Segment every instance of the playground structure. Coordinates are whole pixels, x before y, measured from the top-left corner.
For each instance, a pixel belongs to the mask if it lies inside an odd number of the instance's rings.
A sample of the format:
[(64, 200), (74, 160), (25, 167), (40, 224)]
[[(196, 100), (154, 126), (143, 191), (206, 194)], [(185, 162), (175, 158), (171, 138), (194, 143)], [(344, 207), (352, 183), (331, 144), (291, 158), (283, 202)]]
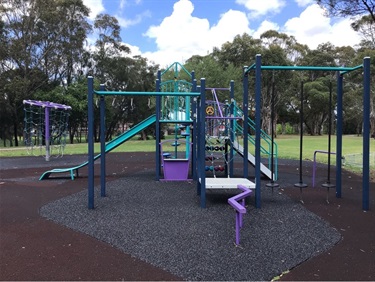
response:
[[(370, 154), (370, 92), (370, 57), (365, 57), (361, 65), (354, 67), (327, 67), (305, 66), (262, 66), (260, 53), (255, 57), (255, 63), (248, 67), (244, 67), (244, 101), (247, 101), (248, 85), (248, 76), (250, 71), (255, 70), (255, 111), (256, 131), (255, 138), (256, 142), (255, 147), (255, 180), (256, 186), (255, 197), (256, 207), (260, 209), (261, 205), (260, 156), (261, 117), (261, 74), (262, 70), (277, 70), (284, 71), (288, 70), (299, 71), (319, 71), (317, 70), (333, 71), (337, 73), (337, 96), (336, 137), (336, 197), (341, 199), (342, 175), (342, 138), (343, 130), (342, 126), (343, 122), (343, 78), (345, 74), (359, 69), (363, 69), (363, 137), (362, 190), (362, 210), (369, 210), (369, 200), (370, 172), (369, 158)], [(245, 116), (248, 115), (246, 111)]]
[[(94, 208), (93, 166), (94, 160), (92, 139), (90, 127), (93, 116), (92, 102), (94, 94), (101, 96), (100, 102), (101, 112), (101, 133), (105, 133), (104, 122), (104, 97), (108, 95), (151, 95), (156, 97), (156, 180), (160, 180), (161, 171), (162, 167), (167, 180), (172, 180), (168, 172), (169, 169), (175, 170), (177, 165), (187, 164), (190, 157), (192, 179), (197, 181), (197, 193), (200, 197), (200, 204), (203, 209), (206, 205), (206, 189), (236, 189), (239, 184), (253, 190), (256, 185), (246, 177), (240, 178), (233, 178), (233, 151), (241, 152), (244, 157), (243, 163), (254, 162), (254, 157), (249, 158), (248, 145), (245, 141), (238, 147), (239, 142), (234, 140), (234, 136), (249, 135), (244, 133), (243, 128), (238, 125), (234, 126), (236, 120), (243, 119), (242, 112), (237, 108), (234, 114), (234, 81), (231, 82), (231, 87), (217, 89), (205, 87), (205, 79), (201, 78), (201, 83), (198, 88), (193, 72), (189, 75), (192, 81), (191, 83), (178, 80), (177, 68), (181, 66), (182, 70), (186, 71), (180, 64), (175, 63), (164, 72), (164, 73), (174, 66), (176, 71), (174, 80), (161, 81), (162, 74), (159, 70), (156, 85), (156, 92), (147, 92), (93, 91), (93, 78), (89, 76), (89, 159), (88, 163), (89, 169), (89, 179), (88, 208)], [(165, 159), (165, 151), (162, 147), (160, 128), (162, 123), (170, 123), (175, 124), (176, 128), (181, 125), (186, 129), (183, 137), (186, 141), (186, 159), (171, 160)], [(225, 152), (225, 165), (227, 169), (227, 178), (206, 177), (206, 155), (212, 163), (212, 152), (221, 150)], [(101, 140), (101, 196), (106, 196), (105, 169), (105, 145), (104, 134)], [(231, 105), (226, 105), (226, 111), (222, 110), (223, 105), (218, 100), (215, 94), (216, 90), (229, 90)], [(214, 99), (206, 104), (207, 91), (211, 91)], [(213, 110), (210, 116), (206, 118), (209, 106), (213, 106)], [(175, 139), (171, 141), (176, 145), (181, 139), (176, 134)], [(210, 142), (212, 138), (220, 143), (213, 147)], [(216, 132), (217, 136), (211, 136), (206, 130)], [(174, 180), (185, 180), (186, 174), (183, 175)], [(239, 133), (235, 133), (239, 128), (243, 130)], [(208, 126), (207, 120), (213, 120)], [(244, 176), (249, 173), (244, 171)], [(229, 145), (229, 149), (224, 148)]]
[(68, 127), (68, 121), (71, 108), (70, 106), (55, 103), (47, 101), (23, 100), (25, 117), (24, 120), (24, 141), (29, 153), (35, 155), (44, 155), (46, 161), (49, 161), (51, 156), (62, 157), (64, 152)]
[[(184, 134), (186, 150), (185, 160), (190, 159), (192, 179), (197, 182), (197, 193), (200, 197), (200, 205), (203, 209), (206, 205), (206, 189), (235, 189), (239, 184), (251, 189), (255, 189), (255, 204), (257, 208), (261, 208), (261, 173), (274, 181), (277, 177), (277, 147), (271, 138), (267, 138), (261, 128), (261, 70), (329, 70), (338, 72), (337, 132), (336, 175), (336, 197), (341, 198), (342, 102), (342, 89), (343, 75), (348, 72), (364, 68), (364, 103), (363, 188), (363, 209), (367, 211), (369, 202), (368, 196), (369, 190), (369, 162), (368, 157), (369, 151), (369, 127), (369, 87), (370, 83), (369, 58), (365, 58), (363, 65), (351, 68), (345, 67), (276, 66), (261, 66), (261, 55), (256, 55), (256, 62), (252, 66), (244, 68), (242, 111), (235, 105), (233, 88), (234, 82), (229, 83), (231, 87), (219, 90), (230, 90), (229, 102), (221, 103), (215, 98), (214, 92), (220, 89), (206, 88), (205, 78), (201, 79), (198, 87), (194, 72), (189, 73), (192, 82), (178, 80), (177, 68), (187, 71), (179, 63), (175, 63), (167, 69), (164, 73), (175, 66), (175, 79), (163, 82), (161, 78), (162, 74), (158, 72), (155, 92), (111, 91), (104, 91), (103, 87), (98, 91), (93, 90), (93, 77), (88, 77), (88, 141), (89, 157), (87, 163), (89, 171), (88, 180), (88, 208), (94, 208), (94, 162), (100, 155), (101, 161), (101, 197), (106, 196), (105, 163), (105, 153), (110, 151), (105, 142), (105, 105), (104, 100), (106, 96), (115, 95), (125, 95), (134, 96), (143, 95), (156, 97), (156, 113), (154, 122), (156, 123), (156, 180), (160, 180), (161, 171), (164, 165), (164, 149), (161, 149), (161, 124), (170, 123), (186, 128)], [(94, 95), (100, 95), (100, 110), (101, 154), (94, 158), (93, 143), (93, 107)], [(248, 122), (248, 116), (248, 75), (253, 68), (255, 72), (255, 122)], [(207, 172), (222, 171), (221, 166), (210, 165), (207, 171), (207, 163), (217, 159), (215, 152), (224, 152), (222, 159), (226, 178), (206, 177)], [(232, 163), (234, 151), (243, 157), (243, 178), (233, 178)], [(248, 163), (255, 165), (255, 182), (251, 182), (248, 178)], [(273, 163), (274, 167), (267, 167), (261, 163), (261, 158), (265, 151), (268, 156), (269, 163)], [(250, 153), (248, 148), (251, 143), (255, 145), (255, 157)], [(207, 91), (211, 91), (214, 99), (206, 101)], [(252, 127), (255, 132), (255, 137), (245, 133)], [(243, 137), (241, 145), (238, 140), (239, 128)], [(118, 145), (128, 140), (124, 138), (119, 140)], [(175, 139), (171, 142), (178, 142), (179, 138), (176, 133)], [(142, 127), (132, 133), (135, 134), (146, 127)], [(238, 121), (242, 119), (243, 123), (241, 128)], [(266, 150), (264, 143), (272, 149)], [(208, 110), (211, 105), (214, 109)], [(214, 147), (213, 142), (218, 142)]]

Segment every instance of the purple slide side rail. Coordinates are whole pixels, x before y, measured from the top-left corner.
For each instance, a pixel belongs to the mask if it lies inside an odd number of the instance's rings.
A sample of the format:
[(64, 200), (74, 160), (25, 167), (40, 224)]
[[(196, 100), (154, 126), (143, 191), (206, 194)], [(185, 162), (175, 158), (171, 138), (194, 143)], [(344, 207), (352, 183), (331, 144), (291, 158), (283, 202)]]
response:
[(235, 196), (228, 199), (228, 203), (236, 210), (236, 245), (240, 245), (240, 229), (242, 228), (243, 224), (243, 216), (247, 211), (245, 205), (245, 198), (250, 196), (252, 192), (250, 189), (240, 184), (236, 186), (239, 189), (243, 192)]

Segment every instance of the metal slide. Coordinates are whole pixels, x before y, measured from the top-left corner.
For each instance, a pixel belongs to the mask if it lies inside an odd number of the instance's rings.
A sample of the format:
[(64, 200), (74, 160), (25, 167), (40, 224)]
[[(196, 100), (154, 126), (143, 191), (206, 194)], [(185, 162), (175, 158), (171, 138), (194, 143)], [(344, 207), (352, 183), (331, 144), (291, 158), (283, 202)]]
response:
[[(152, 124), (156, 121), (156, 115), (151, 115), (151, 116), (137, 124), (127, 131), (123, 133), (117, 137), (106, 143), (105, 148), (105, 154), (111, 151), (134, 136), (135, 135), (146, 128)], [(78, 169), (88, 165), (88, 161), (85, 162), (75, 167), (67, 168), (58, 168), (47, 171), (42, 174), (39, 180), (43, 180), (48, 178), (53, 173), (64, 173), (69, 172), (72, 180), (74, 180), (74, 172), (75, 170), (78, 177)], [(101, 154), (99, 154), (94, 157), (94, 161), (100, 158)]]
[[(272, 173), (270, 169), (264, 165), (265, 164), (260, 163), (260, 168), (263, 175), (264, 175), (270, 179), (272, 179), (271, 175), (272, 175)], [(233, 149), (243, 157), (245, 157), (243, 153), (244, 152), (244, 148), (236, 141), (233, 141)], [(248, 153), (247, 160), (248, 158), (249, 163), (255, 166), (255, 156), (251, 155), (253, 154)], [(274, 177), (273, 179), (275, 179), (275, 175), (274, 173)]]

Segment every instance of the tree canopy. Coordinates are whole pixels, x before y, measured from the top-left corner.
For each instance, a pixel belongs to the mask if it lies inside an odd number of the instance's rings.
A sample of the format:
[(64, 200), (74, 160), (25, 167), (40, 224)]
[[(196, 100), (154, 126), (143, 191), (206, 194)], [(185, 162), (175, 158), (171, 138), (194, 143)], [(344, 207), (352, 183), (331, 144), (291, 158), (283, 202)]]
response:
[[(1, 124), (0, 135), (4, 145), (18, 145), (23, 128), (23, 99), (47, 100), (72, 106), (69, 129), (71, 143), (85, 141), (87, 124), (87, 94), (86, 77), (90, 75), (94, 76), (96, 90), (102, 82), (108, 90), (133, 91), (154, 91), (157, 71), (160, 67), (141, 56), (133, 56), (120, 35), (121, 28), (116, 18), (107, 14), (99, 14), (91, 24), (88, 19), (89, 8), (85, 6), (82, 0), (10, 0), (0, 2), (0, 98), (0, 120)], [(337, 47), (326, 41), (313, 50), (299, 42), (295, 37), (273, 30), (266, 31), (258, 39), (248, 34), (239, 34), (233, 40), (215, 48), (205, 56), (194, 55), (185, 62), (185, 68), (190, 71), (194, 70), (197, 78), (205, 77), (207, 87), (228, 87), (231, 80), (235, 80), (235, 98), (241, 105), (243, 95), (242, 91), (243, 68), (252, 64), (256, 54), (262, 54), (263, 65), (355, 66), (361, 64), (364, 56), (371, 56), (371, 71), (375, 73), (375, 39), (374, 0), (349, 1), (341, 0), (318, 0), (318, 4), (325, 8), (331, 15), (349, 17), (355, 16), (351, 27), (363, 37), (356, 47), (347, 46)], [(329, 109), (325, 106), (329, 92), (328, 86), (335, 78), (335, 73), (324, 71), (308, 71), (300, 72), (271, 71), (263, 72), (262, 103), (262, 128), (270, 133), (270, 98), (274, 94), (276, 123), (284, 125), (288, 123), (297, 130), (298, 122), (300, 82), (304, 82), (306, 94), (305, 104), (307, 108), (305, 122), (308, 134), (321, 134), (325, 131)], [(126, 129), (127, 125), (139, 122), (155, 111), (155, 102), (152, 97), (107, 97), (107, 140)], [(361, 72), (354, 72), (345, 77), (344, 100), (345, 133), (361, 133), (362, 119), (361, 93), (363, 86)], [(250, 74), (249, 79), (250, 90), (248, 103), (251, 111), (254, 104), (254, 76)], [(374, 88), (371, 88), (371, 130), (374, 135), (375, 129)], [(98, 35), (96, 42), (91, 46), (87, 44), (87, 37), (93, 32)], [(95, 136), (99, 135), (97, 102), (94, 104), (96, 116), (95, 127)], [(228, 99), (229, 93), (220, 92), (219, 97), (223, 100)], [(166, 77), (173, 78), (174, 74), (166, 72)], [(373, 75), (371, 84), (375, 84)]]

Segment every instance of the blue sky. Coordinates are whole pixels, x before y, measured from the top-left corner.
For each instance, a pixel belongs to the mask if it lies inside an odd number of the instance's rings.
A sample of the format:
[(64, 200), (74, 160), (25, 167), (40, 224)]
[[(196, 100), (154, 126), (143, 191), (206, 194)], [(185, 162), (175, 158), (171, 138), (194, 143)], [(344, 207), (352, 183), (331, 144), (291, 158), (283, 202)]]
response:
[(131, 47), (132, 55), (141, 55), (156, 63), (166, 66), (176, 61), (183, 62), (193, 55), (205, 55), (215, 47), (219, 47), (227, 41), (232, 41), (237, 34), (247, 33), (256, 38), (266, 30), (272, 29), (295, 36), (298, 42), (306, 44), (311, 48), (315, 48), (321, 43), (330, 42), (336, 46), (354, 45), (359, 43), (360, 39), (356, 33), (351, 29), (349, 19), (336, 19), (328, 18), (320, 7), (316, 5), (314, 0), (84, 0), (84, 2), (91, 10), (90, 18), (93, 19), (99, 13), (107, 13), (117, 18), (121, 26), (121, 36), (124, 43)]

